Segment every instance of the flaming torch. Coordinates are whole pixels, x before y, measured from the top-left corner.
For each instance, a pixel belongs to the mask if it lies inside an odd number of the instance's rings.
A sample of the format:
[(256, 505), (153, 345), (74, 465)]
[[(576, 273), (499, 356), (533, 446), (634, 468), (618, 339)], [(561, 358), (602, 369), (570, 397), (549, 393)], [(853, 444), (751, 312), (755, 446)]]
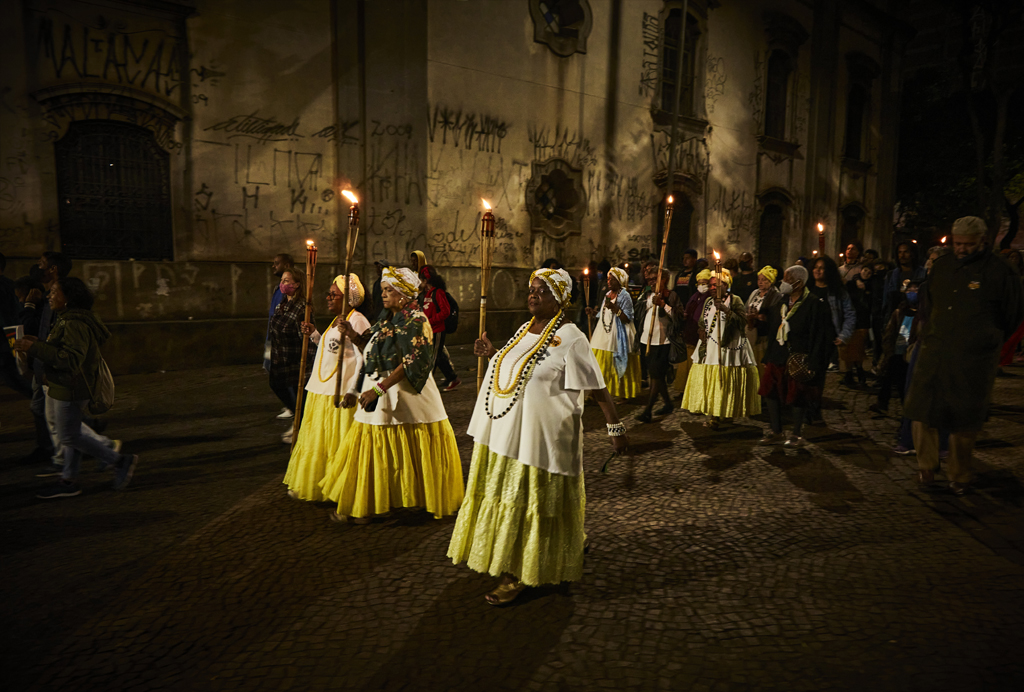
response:
[[(716, 325), (716, 338), (718, 342), (718, 362), (720, 379), (720, 383), (724, 385), (723, 350), (722, 327), (723, 317), (720, 310), (718, 310), (716, 305), (717, 314)], [(725, 291), (725, 284), (722, 272), (722, 267), (721, 256), (718, 252), (713, 250), (713, 255), (715, 260), (716, 274), (717, 279), (716, 284), (716, 294), (718, 303), (723, 302)]]
[(661, 246), (660, 258), (656, 284), (652, 293), (652, 303), (653, 311), (651, 317), (651, 323), (649, 328), (647, 348), (645, 355), (649, 354), (653, 335), (655, 321), (659, 318), (659, 307), (653, 302), (653, 296), (660, 292), (661, 283), (666, 257), (667, 243), (671, 226), (674, 199), (672, 195), (668, 195), (666, 202), (663, 238)]
[(948, 236), (943, 236), (940, 241), (940, 244), (944, 246), (946, 245), (947, 237)]
[(825, 252), (825, 248), (824, 225), (820, 221), (817, 225), (818, 237), (818, 256), (824, 256)]
[[(585, 296), (585, 305), (584, 310), (587, 311), (590, 309), (590, 284), (589, 267), (584, 269), (583, 276), (583, 280)], [(588, 338), (592, 338), (592, 317), (588, 311), (587, 313), (588, 329)]]
[[(344, 267), (345, 284), (342, 293), (342, 310), (343, 320), (348, 321), (348, 303), (350, 276), (351, 260), (358, 240), (359, 206), (357, 196), (350, 190), (343, 190), (342, 195), (350, 202), (348, 227), (346, 243), (346, 251)], [(341, 390), (344, 368), (344, 356), (347, 338), (347, 333), (342, 330), (341, 341), (338, 356), (339, 360), (337, 370), (333, 403), (336, 409), (341, 406)]]
[[(305, 382), (306, 366), (309, 344), (309, 338), (303, 337), (302, 342), (300, 361), (299, 378), (297, 390), (292, 437), (292, 449), (299, 434), (302, 416), (302, 407)], [(310, 322), (311, 318), (313, 294), (313, 288), (317, 258), (317, 247), (312, 239), (306, 241), (306, 271), (305, 322)]]
[[(495, 234), (495, 219), (490, 205), (486, 200), (482, 200), (485, 210), (481, 220), (481, 278), (479, 324), (479, 338), (482, 338), (486, 330), (487, 292), (489, 288), (493, 246)], [(481, 356), (478, 360), (477, 383), (477, 393), (481, 389), (486, 367), (486, 359)]]

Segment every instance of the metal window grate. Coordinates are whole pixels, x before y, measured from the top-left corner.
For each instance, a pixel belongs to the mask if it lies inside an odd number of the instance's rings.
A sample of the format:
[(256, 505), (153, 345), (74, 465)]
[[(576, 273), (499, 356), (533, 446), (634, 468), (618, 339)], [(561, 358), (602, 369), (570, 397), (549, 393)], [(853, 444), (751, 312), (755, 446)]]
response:
[(86, 120), (71, 123), (67, 134), (55, 144), (61, 232), (63, 251), (74, 258), (159, 260), (172, 258), (172, 221), (169, 186), (169, 154), (158, 146), (151, 131), (131, 124), (102, 120)]

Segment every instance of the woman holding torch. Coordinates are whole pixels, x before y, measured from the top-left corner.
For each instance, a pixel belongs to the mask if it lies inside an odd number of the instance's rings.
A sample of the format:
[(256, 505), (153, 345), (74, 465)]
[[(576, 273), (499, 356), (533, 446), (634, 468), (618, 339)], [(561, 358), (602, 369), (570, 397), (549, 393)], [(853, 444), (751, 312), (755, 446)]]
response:
[(330, 461), (321, 486), (324, 496), (337, 504), (337, 511), (330, 514), (336, 522), (351, 516), (353, 523), (365, 524), (397, 507), (424, 507), (437, 518), (455, 513), (463, 499), (463, 476), (457, 445), (438, 387), (430, 375), (433, 367), (433, 331), (415, 299), (420, 289), (420, 278), (408, 268), (385, 267), (381, 280), (385, 313), (368, 331), (360, 333), (347, 321), (337, 325), (364, 352), (363, 383), (354, 420), (334, 460)]
[[(635, 352), (636, 328), (633, 322), (633, 309), (632, 300), (625, 288), (628, 284), (628, 274), (623, 268), (615, 267), (608, 271), (608, 288), (598, 315), (598, 322), (590, 341), (591, 346), (610, 394), (619, 399), (631, 399), (640, 395), (640, 356)], [(593, 317), (599, 312), (588, 306), (587, 311)]]
[(564, 315), (572, 296), (572, 279), (565, 270), (539, 269), (532, 274), (527, 305), (532, 317), (501, 350), (496, 350), (484, 334), (475, 344), (475, 354), (490, 359), (484, 385), (479, 394), (468, 432), (475, 444), (465, 499), (447, 552), (456, 564), (464, 561), (473, 570), (501, 578), (496, 588), (484, 597), (489, 604), (500, 605), (514, 600), (526, 587), (578, 580), (582, 575), (584, 545), (583, 414), (585, 391), (591, 391), (602, 409), (614, 449), (620, 453), (628, 448), (624, 430), (585, 334)]
[[(357, 393), (356, 384), (363, 362), (361, 353), (351, 340), (343, 340), (338, 324), (343, 319), (359, 334), (370, 328), (370, 322), (356, 309), (363, 303), (365, 292), (357, 275), (350, 274), (348, 284), (348, 316), (342, 315), (344, 305), (345, 275), (340, 275), (335, 278), (326, 296), (328, 311), (335, 316), (328, 328), (321, 336), (312, 323), (303, 322), (300, 329), (318, 348), (305, 389), (307, 395), (303, 406), (302, 425), (299, 436), (293, 449), (284, 481), (290, 497), (308, 501), (321, 501), (325, 500), (320, 484), (325, 475), (328, 461), (334, 458), (353, 420)], [(345, 394), (341, 407), (335, 407), (332, 401), (340, 366), (342, 376), (341, 391)], [(343, 347), (343, 357), (338, 359)]]

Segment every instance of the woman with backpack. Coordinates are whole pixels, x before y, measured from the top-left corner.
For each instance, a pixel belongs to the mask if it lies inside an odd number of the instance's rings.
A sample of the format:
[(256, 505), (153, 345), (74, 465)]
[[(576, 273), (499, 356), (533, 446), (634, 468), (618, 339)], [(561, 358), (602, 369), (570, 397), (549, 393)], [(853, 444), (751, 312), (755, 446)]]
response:
[(433, 334), (434, 356), (434, 369), (439, 368), (446, 379), (441, 389), (447, 392), (452, 391), (462, 384), (451, 363), (448, 353), (444, 347), (447, 330), (446, 323), (452, 315), (452, 302), (448, 294), (445, 279), (430, 265), (424, 265), (419, 271), (424, 290), (421, 296), (422, 309), (430, 323)]
[(15, 341), (14, 349), (43, 362), (48, 389), (47, 396), (54, 400), (57, 433), (63, 446), (65, 462), (61, 480), (35, 495), (42, 500), (76, 496), (81, 493), (78, 479), (83, 453), (98, 460), (104, 469), (114, 469), (114, 490), (122, 490), (129, 484), (138, 461), (138, 455), (124, 455), (82, 432), (83, 411), (98, 394), (102, 357), (99, 349), (111, 334), (92, 310), (95, 299), (83, 281), (73, 277), (57, 278), (48, 295), (55, 322), (45, 342), (29, 337)]

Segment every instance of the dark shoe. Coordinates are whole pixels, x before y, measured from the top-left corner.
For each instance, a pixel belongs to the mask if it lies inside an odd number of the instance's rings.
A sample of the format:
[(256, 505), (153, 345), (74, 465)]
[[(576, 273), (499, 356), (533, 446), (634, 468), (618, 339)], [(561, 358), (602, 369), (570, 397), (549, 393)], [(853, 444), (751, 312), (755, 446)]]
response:
[(456, 378), (455, 380), (449, 382), (443, 389), (444, 392), (449, 392), (453, 391), (459, 387), (462, 383), (460, 378)]
[(969, 484), (963, 484), (955, 482), (951, 482), (949, 486), (954, 495), (961, 497), (965, 495), (970, 492), (970, 488)]
[(122, 490), (127, 487), (133, 477), (134, 471), (139, 459), (138, 455), (123, 455), (121, 459), (117, 464), (115, 468), (115, 478), (113, 484), (113, 490)]
[(63, 466), (51, 463), (35, 475), (38, 478), (43, 478), (59, 476), (63, 473)]
[(655, 413), (655, 415), (662, 416), (671, 414), (674, 410), (674, 406), (671, 404), (666, 404), (658, 409)]
[(855, 386), (854, 376), (854, 372), (847, 370), (842, 380), (842, 385), (849, 387)]
[(896, 445), (892, 448), (892, 452), (898, 455), (904, 456), (914, 454), (916, 450), (905, 447), (902, 445)]
[(636, 416), (636, 420), (641, 423), (652, 423), (653, 419), (650, 411), (645, 411)]
[(76, 496), (81, 494), (81, 490), (77, 483), (62, 480), (54, 484), (45, 488), (36, 494), (36, 498), (41, 499), (53, 499)]

